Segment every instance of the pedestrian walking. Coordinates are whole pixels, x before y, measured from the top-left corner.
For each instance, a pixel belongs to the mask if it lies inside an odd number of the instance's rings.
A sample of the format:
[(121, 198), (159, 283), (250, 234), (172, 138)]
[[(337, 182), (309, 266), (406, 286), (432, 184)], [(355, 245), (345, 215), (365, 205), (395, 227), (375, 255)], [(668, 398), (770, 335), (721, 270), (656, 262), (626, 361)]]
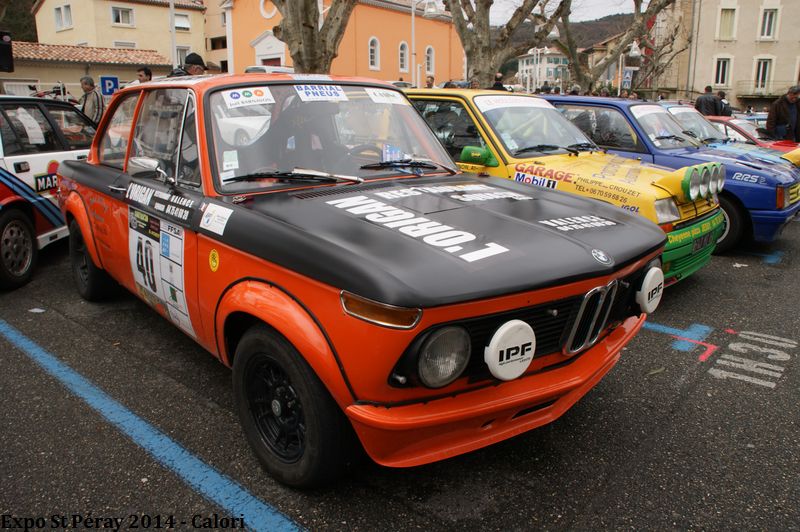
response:
[(797, 119), (800, 114), (800, 85), (796, 85), (788, 89), (787, 93), (773, 102), (769, 109), (766, 128), (774, 138), (782, 140), (788, 140), (796, 142), (800, 142), (800, 120)]
[(704, 93), (695, 100), (695, 108), (702, 114), (708, 116), (719, 116), (721, 111), (721, 103), (718, 97), (714, 95), (712, 87), (710, 85), (705, 87)]
[(85, 76), (80, 79), (81, 87), (84, 93), (79, 102), (80, 110), (96, 124), (100, 122), (104, 109), (104, 101), (102, 96), (96, 87), (93, 78), (89, 76)]

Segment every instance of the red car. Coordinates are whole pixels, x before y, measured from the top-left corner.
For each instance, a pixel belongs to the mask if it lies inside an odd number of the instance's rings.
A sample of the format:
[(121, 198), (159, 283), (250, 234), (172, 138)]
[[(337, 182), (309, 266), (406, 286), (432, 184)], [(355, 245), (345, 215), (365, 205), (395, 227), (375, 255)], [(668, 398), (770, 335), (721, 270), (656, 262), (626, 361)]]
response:
[(789, 152), (799, 148), (798, 143), (785, 140), (776, 140), (769, 136), (763, 128), (759, 128), (756, 124), (751, 121), (742, 118), (723, 116), (708, 116), (707, 119), (714, 123), (716, 127), (730, 138), (738, 142), (743, 142), (773, 149), (785, 152)]

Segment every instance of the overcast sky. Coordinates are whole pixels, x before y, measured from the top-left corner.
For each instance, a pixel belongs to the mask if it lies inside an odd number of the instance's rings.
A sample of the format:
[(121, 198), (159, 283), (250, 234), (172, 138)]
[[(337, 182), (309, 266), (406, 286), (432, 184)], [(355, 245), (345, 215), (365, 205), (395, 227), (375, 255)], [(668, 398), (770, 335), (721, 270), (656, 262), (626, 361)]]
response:
[[(630, 0), (573, 0), (572, 11), (570, 18), (571, 21), (576, 21), (594, 20), (608, 15), (620, 13), (629, 13), (633, 11), (633, 2)], [(496, 0), (491, 10), (490, 15), (493, 24), (501, 24), (506, 22), (516, 7), (520, 3), (519, 0)]]

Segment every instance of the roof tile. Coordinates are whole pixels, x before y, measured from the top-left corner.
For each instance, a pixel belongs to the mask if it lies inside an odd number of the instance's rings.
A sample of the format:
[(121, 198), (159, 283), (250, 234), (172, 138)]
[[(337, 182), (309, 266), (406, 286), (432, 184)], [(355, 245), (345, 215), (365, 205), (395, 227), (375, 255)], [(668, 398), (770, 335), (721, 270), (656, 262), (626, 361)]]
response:
[(15, 60), (22, 60), (101, 64), (112, 64), (146, 66), (171, 66), (171, 62), (154, 50), (131, 49), (121, 48), (106, 48), (82, 46), (47, 44), (17, 41), (13, 43), (13, 56)]

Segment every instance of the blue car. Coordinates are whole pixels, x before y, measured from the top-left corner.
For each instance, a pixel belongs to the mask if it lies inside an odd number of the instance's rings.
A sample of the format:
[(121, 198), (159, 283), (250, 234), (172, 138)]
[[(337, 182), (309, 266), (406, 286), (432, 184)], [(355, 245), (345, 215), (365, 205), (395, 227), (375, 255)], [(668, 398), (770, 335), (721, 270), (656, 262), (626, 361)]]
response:
[(608, 98), (564, 96), (546, 96), (547, 100), (563, 111), (565, 115), (600, 146), (615, 154), (674, 169), (707, 162), (722, 162), (726, 170), (726, 184), (718, 199), (725, 217), (726, 227), (717, 244), (716, 253), (728, 251), (743, 239), (750, 238), (760, 242), (770, 242), (776, 239), (784, 228), (800, 211), (800, 160), (791, 153), (771, 159), (723, 146), (712, 147), (704, 144), (699, 136), (680, 124), (666, 108), (656, 103)]

